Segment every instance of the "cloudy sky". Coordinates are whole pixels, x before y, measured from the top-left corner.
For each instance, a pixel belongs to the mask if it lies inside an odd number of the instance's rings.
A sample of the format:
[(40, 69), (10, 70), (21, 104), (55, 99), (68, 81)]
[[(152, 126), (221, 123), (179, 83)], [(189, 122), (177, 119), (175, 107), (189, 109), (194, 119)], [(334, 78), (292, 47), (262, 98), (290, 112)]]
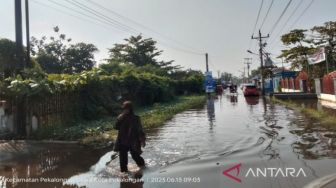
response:
[[(60, 27), (61, 32), (72, 38), (74, 42), (82, 41), (95, 44), (101, 51), (95, 55), (98, 62), (103, 62), (101, 60), (107, 57), (107, 49), (113, 47), (113, 44), (122, 42), (124, 38), (141, 33), (147, 37), (151, 37), (158, 41), (158, 45), (164, 52), (161, 58), (167, 60), (175, 60), (175, 63), (187, 68), (205, 71), (205, 52), (209, 53), (210, 68), (213, 72), (224, 71), (239, 75), (238, 70), (243, 70), (245, 57), (253, 57), (252, 69), (258, 66), (258, 57), (247, 53), (247, 49), (257, 52), (257, 42), (250, 39), (256, 22), (258, 13), (262, 0), (90, 0), (52, 0), (29, 0), (30, 6), (31, 35), (39, 38), (44, 35), (49, 36), (53, 34), (52, 28), (56, 25)], [(260, 27), (263, 34), (270, 34), (267, 50), (275, 56), (284, 48), (279, 40), (281, 34), (295, 28), (303, 28), (308, 29), (316, 25), (321, 25), (327, 21), (336, 20), (336, 0), (330, 0), (307, 0), (263, 0), (263, 4), (258, 21), (256, 25), (255, 35)], [(9, 38), (14, 40), (15, 35), (14, 18), (14, 0), (0, 0), (0, 38)], [(91, 8), (86, 11), (75, 5)], [(279, 19), (282, 12), (284, 12), (283, 16)], [(287, 11), (283, 11), (288, 5)], [(312, 5), (306, 9), (310, 3)], [(280, 62), (275, 58), (274, 61)]]

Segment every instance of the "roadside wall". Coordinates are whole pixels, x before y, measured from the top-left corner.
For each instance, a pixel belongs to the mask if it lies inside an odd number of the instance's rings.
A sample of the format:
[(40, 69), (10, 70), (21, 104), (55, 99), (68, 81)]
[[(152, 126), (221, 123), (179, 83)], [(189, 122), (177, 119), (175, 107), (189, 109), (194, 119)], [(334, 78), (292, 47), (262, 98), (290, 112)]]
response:
[(281, 92), (309, 92), (310, 90), (310, 86), (308, 82), (308, 76), (306, 72), (304, 71), (302, 71), (295, 77), (284, 78), (280, 79)]
[(328, 74), (324, 75), (322, 79), (318, 78), (315, 79), (315, 87), (316, 93), (319, 99), (322, 100), (334, 102), (336, 102), (336, 71), (335, 71)]

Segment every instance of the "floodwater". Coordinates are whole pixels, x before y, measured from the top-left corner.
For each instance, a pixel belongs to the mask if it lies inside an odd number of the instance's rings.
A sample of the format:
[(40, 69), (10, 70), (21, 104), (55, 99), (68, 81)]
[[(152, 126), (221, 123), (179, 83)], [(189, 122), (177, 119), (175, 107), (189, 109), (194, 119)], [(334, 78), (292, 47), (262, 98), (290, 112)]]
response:
[[(221, 96), (209, 98), (203, 108), (189, 110), (177, 115), (163, 126), (154, 130), (148, 131), (148, 142), (143, 154), (148, 167), (143, 171), (141, 179), (129, 178), (134, 182), (120, 182), (121, 176), (119, 172), (118, 159), (113, 160), (109, 166), (104, 165), (110, 160), (111, 152), (107, 150), (91, 150), (74, 145), (50, 144), (4, 143), (0, 144), (0, 188), (5, 187), (45, 188), (50, 187), (106, 187), (169, 188), (190, 187), (195, 188), (216, 187), (243, 187), (278, 188), (319, 187), (330, 188), (335, 187), (336, 169), (336, 133), (320, 127), (317, 123), (283, 106), (275, 104), (263, 98), (246, 98), (240, 94), (236, 97), (225, 93)], [(36, 183), (13, 183), (9, 182), (5, 183), (1, 177), (12, 178), (39, 178)], [(134, 170), (136, 166), (130, 157), (130, 169)], [(226, 176), (222, 173), (227, 170)]]

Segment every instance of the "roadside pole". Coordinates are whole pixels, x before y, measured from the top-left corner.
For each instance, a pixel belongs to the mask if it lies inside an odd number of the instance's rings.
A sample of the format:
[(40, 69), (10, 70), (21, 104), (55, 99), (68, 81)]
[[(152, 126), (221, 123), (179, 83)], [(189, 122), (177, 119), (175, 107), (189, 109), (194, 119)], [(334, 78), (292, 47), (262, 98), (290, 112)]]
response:
[[(22, 31), (22, 7), (21, 0), (15, 0), (15, 17), (16, 47), (16, 55), (18, 58), (18, 67), (16, 67), (16, 73), (20, 73), (25, 67), (24, 56), (23, 46)], [(22, 98), (18, 97), (15, 100), (16, 106), (14, 122), (15, 126), (15, 131), (18, 135), (23, 136), (27, 135), (26, 134), (26, 113), (25, 97)]]
[(16, 54), (18, 58), (19, 64), (19, 69), (21, 69), (24, 67), (23, 54), (23, 47), (22, 30), (22, 10), (21, 0), (15, 0), (15, 20), (16, 44)]
[(269, 38), (269, 33), (267, 36), (263, 36), (262, 37), (261, 32), (259, 29), (259, 36), (257, 37), (252, 36), (252, 37), (250, 38), (259, 40), (259, 48), (260, 64), (261, 64), (260, 67), (260, 71), (261, 83), (262, 95), (265, 95), (264, 78), (263, 74), (264, 70), (263, 61), (263, 48), (264, 46), (262, 40), (264, 38)]
[(210, 92), (208, 86), (209, 88), (209, 83), (207, 82), (210, 82), (210, 78), (211, 76), (209, 74), (208, 58), (208, 53), (205, 54), (206, 64), (206, 71), (205, 76), (206, 74), (206, 80), (205, 89), (208, 96), (209, 98), (210, 96)]
[(29, 14), (29, 0), (25, 0), (25, 11), (26, 27), (26, 66), (30, 67), (28, 66), (32, 65), (30, 63), (30, 53), (31, 49), (30, 42), (30, 31)]
[(206, 62), (206, 72), (210, 71), (209, 70), (208, 61), (208, 53), (205, 54)]
[(247, 66), (247, 82), (250, 82), (250, 66), (252, 63), (252, 58), (244, 58), (245, 60), (244, 64), (248, 65)]

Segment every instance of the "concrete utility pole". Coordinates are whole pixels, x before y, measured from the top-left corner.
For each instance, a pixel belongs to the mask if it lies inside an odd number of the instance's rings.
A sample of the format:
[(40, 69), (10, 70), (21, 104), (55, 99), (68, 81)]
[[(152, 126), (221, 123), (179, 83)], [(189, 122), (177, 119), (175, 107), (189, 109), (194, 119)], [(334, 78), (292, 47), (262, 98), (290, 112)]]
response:
[(244, 72), (243, 70), (243, 79), (244, 83), (246, 83), (246, 79), (244, 78), (246, 78), (245, 74), (246, 76), (245, 65), (243, 68)]
[(23, 56), (24, 58), (23, 51), (23, 47), (22, 30), (22, 11), (21, 0), (15, 0), (15, 23), (16, 41), (16, 54), (18, 58), (20, 68), (19, 66), (19, 70), (20, 69), (24, 67)]
[[(15, 22), (16, 42), (16, 55), (18, 58), (18, 64), (17, 71), (19, 72), (24, 69), (25, 65), (24, 58), (23, 44), (22, 35), (22, 11), (21, 0), (15, 0)], [(16, 111), (15, 118), (15, 131), (18, 135), (23, 136), (27, 135), (26, 134), (26, 112), (25, 97), (21, 98), (16, 99), (16, 106), (15, 113)]]
[(259, 29), (259, 36), (257, 37), (252, 36), (252, 37), (250, 38), (259, 40), (259, 48), (260, 64), (261, 62), (260, 69), (261, 83), (262, 91), (262, 95), (265, 95), (264, 78), (263, 73), (264, 66), (263, 65), (263, 51), (264, 45), (262, 41), (263, 38), (269, 38), (269, 33), (267, 36), (263, 36), (262, 37), (261, 32)]
[(30, 44), (30, 31), (29, 26), (30, 28), (29, 19), (29, 1), (27, 0), (25, 0), (25, 10), (26, 26), (26, 49), (27, 47), (26, 52), (27, 50), (26, 55), (26, 66), (30, 66), (30, 53), (31, 49)]
[(282, 63), (282, 74), (281, 78), (284, 78), (284, 74), (283, 76), (285, 68), (284, 67), (284, 62), (283, 57), (281, 57)]
[(250, 66), (252, 63), (252, 58), (244, 58), (245, 62), (243, 63), (247, 65), (247, 80), (249, 83), (250, 75)]
[(209, 72), (208, 59), (208, 53), (205, 54), (206, 62), (206, 72)]

